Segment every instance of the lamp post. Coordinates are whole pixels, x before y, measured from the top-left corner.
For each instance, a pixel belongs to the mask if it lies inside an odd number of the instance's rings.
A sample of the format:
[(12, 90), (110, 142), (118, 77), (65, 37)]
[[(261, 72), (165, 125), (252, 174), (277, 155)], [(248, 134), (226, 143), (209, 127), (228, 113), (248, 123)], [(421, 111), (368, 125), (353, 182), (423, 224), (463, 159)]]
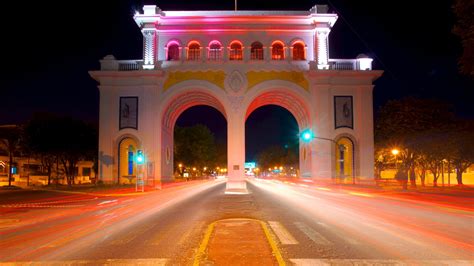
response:
[(397, 149), (392, 149), (391, 152), (395, 157), (395, 168), (397, 171), (397, 155), (399, 154), (399, 150)]

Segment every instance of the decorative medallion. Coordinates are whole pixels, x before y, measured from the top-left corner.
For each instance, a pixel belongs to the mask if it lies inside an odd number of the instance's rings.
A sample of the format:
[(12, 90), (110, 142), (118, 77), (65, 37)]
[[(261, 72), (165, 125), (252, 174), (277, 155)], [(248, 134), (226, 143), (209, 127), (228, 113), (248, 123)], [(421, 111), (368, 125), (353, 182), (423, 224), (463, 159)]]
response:
[(228, 76), (227, 80), (227, 84), (230, 89), (234, 92), (237, 93), (243, 89), (245, 81), (245, 77), (241, 74), (241, 72), (234, 70), (231, 75)]

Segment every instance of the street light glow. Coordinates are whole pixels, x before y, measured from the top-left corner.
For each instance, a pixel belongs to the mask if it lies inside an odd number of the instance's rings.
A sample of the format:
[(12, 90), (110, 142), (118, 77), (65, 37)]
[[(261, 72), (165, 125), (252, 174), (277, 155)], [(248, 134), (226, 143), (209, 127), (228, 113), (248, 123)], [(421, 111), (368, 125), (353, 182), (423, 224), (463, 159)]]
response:
[(399, 150), (397, 149), (392, 149), (392, 151), (391, 151), (393, 155), (395, 155), (399, 154)]

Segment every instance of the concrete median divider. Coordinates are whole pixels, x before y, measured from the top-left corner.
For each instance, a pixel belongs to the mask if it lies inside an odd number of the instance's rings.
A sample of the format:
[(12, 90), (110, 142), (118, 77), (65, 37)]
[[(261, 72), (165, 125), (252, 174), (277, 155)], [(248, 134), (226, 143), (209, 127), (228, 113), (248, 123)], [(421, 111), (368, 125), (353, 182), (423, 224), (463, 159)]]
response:
[(194, 266), (203, 265), (286, 265), (273, 235), (265, 222), (259, 220), (244, 218), (234, 218), (215, 221), (209, 225), (194, 260)]

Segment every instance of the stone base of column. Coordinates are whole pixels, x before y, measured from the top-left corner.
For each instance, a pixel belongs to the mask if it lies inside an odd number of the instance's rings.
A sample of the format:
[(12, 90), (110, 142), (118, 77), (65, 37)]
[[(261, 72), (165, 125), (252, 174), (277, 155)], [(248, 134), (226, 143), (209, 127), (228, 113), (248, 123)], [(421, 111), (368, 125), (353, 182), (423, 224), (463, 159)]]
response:
[(242, 181), (227, 181), (226, 183), (226, 187), (225, 194), (249, 194), (249, 191), (247, 190), (246, 181), (244, 180), (240, 180)]

